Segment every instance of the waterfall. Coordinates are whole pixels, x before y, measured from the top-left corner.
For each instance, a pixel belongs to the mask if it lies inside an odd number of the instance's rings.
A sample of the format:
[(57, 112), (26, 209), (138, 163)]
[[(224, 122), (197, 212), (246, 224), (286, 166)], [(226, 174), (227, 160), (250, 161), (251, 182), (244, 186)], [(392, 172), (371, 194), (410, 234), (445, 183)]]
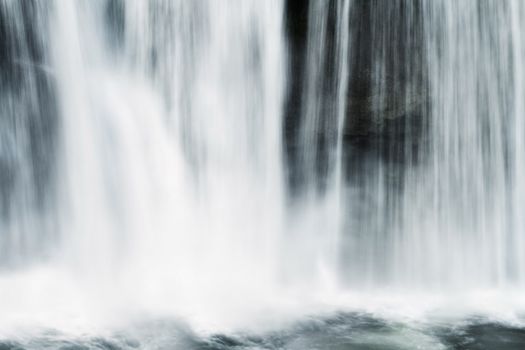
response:
[(300, 193), (293, 203), (291, 218), (291, 231), (294, 237), (292, 253), (300, 271), (293, 271), (294, 275), (308, 275), (317, 288), (329, 290), (338, 288), (339, 262), (339, 241), (344, 204), (342, 197), (343, 187), (342, 136), (346, 104), (346, 94), (348, 74), (349, 19), (350, 1), (311, 1), (307, 12), (310, 19), (306, 41), (306, 53), (304, 75), (304, 85), (301, 91), (300, 108), (301, 121), (298, 132), (298, 172)]
[(1, 72), (0, 77), (1, 84), (0, 153), (0, 264), (7, 267), (18, 265), (30, 258), (37, 260), (45, 256), (49, 248), (48, 244), (55, 234), (51, 210), (52, 200), (48, 188), (52, 186), (52, 178), (54, 174), (54, 163), (52, 154), (56, 146), (55, 134), (58, 121), (54, 116), (55, 112), (53, 82), (48, 62), (49, 58), (44, 48), (48, 40), (45, 29), (47, 25), (47, 12), (28, 2), (4, 1), (0, 3), (0, 31), (3, 39), (0, 61)]
[[(492, 1), (456, 3), (437, 2), (422, 3), (425, 19), (425, 36), (431, 104), (429, 114), (431, 139), (428, 145), (428, 165), (405, 180), (412, 193), (404, 199), (403, 208), (407, 235), (400, 234), (400, 247), (404, 250), (419, 250), (416, 256), (418, 269), (413, 272), (413, 280), (429, 284), (482, 287), (521, 283), (520, 263), (522, 228), (517, 225), (521, 187), (518, 173), (523, 163), (520, 141), (524, 135), (519, 121), (525, 117), (520, 106), (523, 95), (519, 87), (523, 78), (520, 68), (523, 59), (520, 47), (520, 23), (523, 19), (523, 7), (515, 2), (498, 2)], [(413, 246), (414, 236), (424, 234), (417, 246)], [(432, 271), (432, 282), (426, 271)], [(406, 265), (402, 259), (398, 265)]]
[[(369, 37), (360, 36), (361, 42), (349, 48), (361, 55), (354, 58), (354, 81), (362, 85), (351, 86), (349, 125), (356, 130), (359, 126), (361, 94), (366, 89), (372, 110), (367, 116), (373, 120), (372, 133), (377, 133), (377, 143), (366, 159), (353, 160), (349, 176), (355, 190), (349, 231), (345, 231), (347, 273), (346, 280), (355, 287), (384, 285), (435, 290), (493, 288), (523, 284), (521, 268), (523, 231), (520, 210), (523, 194), (521, 182), (523, 141), (522, 38), (523, 7), (520, 2), (504, 1), (422, 1), (411, 3), (393, 1), (388, 7), (381, 1), (371, 1), (360, 9), (369, 16), (362, 22), (358, 19), (352, 21), (354, 33), (360, 31), (368, 20), (372, 22)], [(368, 69), (372, 72), (364, 85), (359, 75)], [(358, 139), (358, 131), (352, 130), (351, 138)], [(358, 148), (351, 148), (348, 153), (363, 152)], [(398, 21), (387, 21), (394, 16)]]
[(239, 281), (258, 270), (261, 283), (271, 277), (282, 213), (282, 198), (280, 120), (283, 88), (279, 4), (235, 2), (193, 4), (186, 1), (153, 3), (140, 1), (126, 3), (121, 15), (125, 24), (118, 47), (105, 41), (104, 23), (100, 23), (108, 3), (66, 2), (57, 4), (54, 50), (62, 104), (64, 148), (62, 159), (68, 181), (62, 197), (66, 236), (63, 249), (80, 268), (112, 276), (111, 267), (129, 269), (131, 264), (144, 264), (136, 268), (150, 276), (165, 272), (163, 266), (172, 266), (173, 276), (191, 274), (199, 283), (216, 279)]
[[(513, 298), (525, 285), (525, 102), (525, 4), (518, 0), (306, 0), (0, 0), (0, 325), (0, 349), (7, 330), (32, 328), (84, 334), (142, 319), (181, 319), (192, 330), (239, 329), (255, 324), (278, 328), (280, 320), (334, 310), (416, 310), (414, 292), (422, 304), (487, 293), (516, 313), (524, 308), (522, 300)], [(293, 8), (301, 8), (305, 18), (296, 17)]]
[[(103, 305), (133, 304), (136, 309), (199, 313), (197, 309), (238, 303), (236, 293), (256, 300), (271, 292), (281, 277), (278, 263), (286, 257), (280, 249), (284, 224), (285, 187), (283, 170), (281, 126), (286, 64), (282, 28), (282, 1), (92, 1), (30, 1), (31, 13), (18, 1), (1, 1), (6, 35), (13, 43), (5, 64), (21, 65), (22, 87), (5, 78), (13, 86), (1, 92), (8, 101), (2, 121), (8, 123), (5, 157), (7, 165), (24, 173), (12, 175), (17, 186), (1, 186), (14, 198), (4, 203), (7, 220), (2, 248), (8, 260), (19, 262), (22, 270), (44, 266), (52, 272), (42, 273), (47, 285), (74, 284)], [(46, 179), (32, 166), (39, 161), (28, 143), (39, 141), (39, 135), (51, 144), (45, 149), (35, 148), (52, 164)], [(34, 81), (43, 73), (55, 98), (54, 110), (49, 112), (38, 105), (41, 86)], [(36, 264), (29, 263), (44, 241), (49, 252)], [(43, 238), (45, 226), (40, 226), (39, 216), (49, 221), (51, 236)], [(43, 290), (38, 299), (48, 306), (50, 291)], [(38, 45), (38, 62), (25, 45)], [(28, 28), (37, 32), (20, 39)], [(23, 93), (13, 97), (13, 89), (20, 89)]]

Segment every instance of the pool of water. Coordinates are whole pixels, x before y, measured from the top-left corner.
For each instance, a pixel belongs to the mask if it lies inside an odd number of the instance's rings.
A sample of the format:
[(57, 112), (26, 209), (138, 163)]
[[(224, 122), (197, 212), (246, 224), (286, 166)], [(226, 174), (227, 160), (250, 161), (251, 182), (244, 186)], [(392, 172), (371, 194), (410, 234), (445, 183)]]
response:
[(464, 349), (511, 350), (525, 349), (525, 327), (495, 322), (480, 316), (473, 316), (452, 322), (436, 320), (432, 322), (395, 321), (378, 318), (365, 313), (340, 313), (327, 317), (308, 317), (282, 329), (263, 332), (240, 332), (229, 334), (215, 334), (199, 335), (184, 324), (173, 320), (160, 320), (147, 322), (101, 337), (90, 335), (72, 337), (53, 330), (47, 330), (36, 336), (27, 337), (21, 336), (14, 339), (4, 339), (0, 341), (0, 350), (49, 350), (53, 349), (72, 350), (105, 349), (109, 350), (132, 349), (164, 349), (207, 350), (245, 349), (336, 350), (350, 349), (363, 350), (446, 349), (460, 350)]

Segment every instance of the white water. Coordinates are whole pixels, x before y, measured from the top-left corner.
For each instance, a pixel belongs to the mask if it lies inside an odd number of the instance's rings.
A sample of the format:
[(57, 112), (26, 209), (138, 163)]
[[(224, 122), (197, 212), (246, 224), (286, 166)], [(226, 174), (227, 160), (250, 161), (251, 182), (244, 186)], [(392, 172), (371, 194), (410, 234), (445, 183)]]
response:
[[(280, 249), (284, 220), (284, 190), (281, 129), (286, 64), (282, 28), (282, 1), (211, 1), (207, 2), (169, 1), (162, 2), (126, 1), (122, 14), (125, 25), (118, 47), (108, 40), (111, 34), (104, 20), (108, 1), (59, 1), (39, 3), (42, 8), (50, 6), (47, 51), (57, 90), (60, 119), (56, 212), (60, 235), (51, 258), (33, 272), (16, 272), (2, 276), (7, 306), (15, 302), (13, 311), (29, 318), (39, 318), (27, 301), (43, 312), (42, 320), (49, 326), (65, 312), (96, 313), (97, 308), (115, 314), (140, 312), (175, 316), (232, 313), (254, 308), (273, 292), (280, 278), (279, 267), (286, 255)], [(14, 296), (7, 290), (11, 284), (17, 288), (30, 290), (25, 298)]]
[[(407, 164), (402, 176), (403, 191), (385, 181), (390, 168), (379, 159), (360, 190), (346, 183), (343, 132), (351, 50), (359, 50), (347, 29), (355, 3), (349, 0), (334, 1), (336, 37), (330, 37), (328, 1), (311, 2), (307, 50), (300, 142), (300, 166), (306, 180), (298, 198), (288, 199), (282, 125), (287, 84), (287, 58), (282, 0), (122, 1), (120, 17), (108, 25), (108, 0), (43, 0), (34, 2), (43, 56), (33, 72), (24, 71), (24, 93), (15, 98), (7, 87), (2, 92), (3, 116), (30, 116), (30, 108), (41, 108), (34, 75), (47, 74), (56, 94), (57, 133), (53, 136), (53, 180), (46, 184), (47, 199), (38, 207), (28, 139), (28, 121), (14, 118), (21, 131), (2, 134), (2, 149), (19, 167), (8, 214), (2, 225), (1, 252), (9, 263), (0, 274), (0, 334), (16, 329), (57, 328), (64, 331), (99, 332), (111, 326), (143, 318), (180, 318), (203, 330), (260, 325), (275, 327), (290, 317), (325, 310), (356, 308), (405, 317), (418, 317), (436, 308), (484, 312), (512, 319), (525, 306), (518, 287), (524, 283), (524, 226), (521, 211), (525, 197), (525, 163), (523, 87), (523, 24), (525, 8), (519, 1), (423, 1), (425, 50), (429, 81), (429, 131), (418, 164)], [(23, 31), (20, 1), (0, 1), (15, 37)], [(30, 61), (29, 48), (21, 44), (16, 60)], [(359, 200), (358, 191), (374, 199), (374, 205)], [(363, 212), (367, 216), (356, 226), (352, 220)], [(321, 159), (327, 165), (320, 172), (316, 167)], [(332, 76), (324, 77), (326, 67), (332, 67)], [(367, 286), (367, 295), (356, 292)]]
[[(415, 122), (409, 119), (399, 122), (407, 138), (397, 136), (399, 140), (380, 140), (383, 154), (369, 156), (368, 163), (354, 165), (363, 178), (352, 185), (354, 192), (347, 199), (349, 221), (343, 235), (349, 250), (343, 253), (348, 279), (353, 288), (375, 289), (379, 286), (454, 293), (496, 288), (516, 290), (523, 286), (523, 267), (524, 245), (523, 209), (524, 125), (523, 55), (524, 5), (519, 1), (423, 1), (410, 4), (395, 2), (389, 7), (380, 1), (370, 3), (372, 18), (378, 18), (371, 31), (373, 54), (371, 93), (378, 129), (387, 128), (379, 121), (395, 117), (398, 107), (392, 107), (392, 95), (401, 96), (402, 110), (411, 111), (419, 101), (428, 101), (421, 112), (416, 112)], [(425, 82), (417, 82), (417, 65), (423, 63)], [(391, 42), (403, 42), (402, 48), (390, 49)], [(408, 78), (392, 73), (392, 65), (395, 71), (408, 72)], [(383, 22), (383, 18), (399, 18), (396, 22)], [(405, 32), (399, 29), (398, 23), (404, 23)], [(415, 131), (420, 123), (422, 131)], [(418, 42), (419, 32), (423, 42)], [(403, 56), (398, 51), (409, 52)], [(395, 159), (403, 157), (402, 163)]]

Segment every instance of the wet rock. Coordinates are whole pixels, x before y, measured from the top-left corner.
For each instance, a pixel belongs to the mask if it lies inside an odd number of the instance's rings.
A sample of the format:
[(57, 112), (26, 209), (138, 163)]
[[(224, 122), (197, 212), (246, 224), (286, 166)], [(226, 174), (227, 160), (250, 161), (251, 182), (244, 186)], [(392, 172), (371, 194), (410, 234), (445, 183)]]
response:
[(424, 45), (422, 35), (421, 10), (419, 2), (369, 0), (359, 0), (354, 3), (350, 21), (351, 44), (349, 84), (347, 94), (347, 106), (344, 133), (346, 142), (365, 148), (370, 147), (382, 154), (396, 146), (406, 147), (406, 142), (418, 142), (423, 136), (426, 112), (429, 103), (425, 73)]
[[(425, 75), (425, 58), (421, 9), (421, 4), (417, 2), (374, 0), (354, 0), (352, 4), (350, 16), (350, 45), (348, 63), (349, 74), (343, 135), (346, 144), (366, 154), (373, 154), (399, 162), (406, 161), (406, 148), (413, 149), (416, 153), (425, 135), (425, 129), (428, 125), (426, 118), (429, 103), (427, 83)], [(301, 108), (301, 93), (304, 88), (304, 67), (305, 63), (308, 26), (308, 1), (287, 0), (285, 16), (290, 58), (290, 71), (289, 92), (286, 106), (285, 135), (289, 158), (293, 161), (297, 151), (294, 147), (303, 112)], [(326, 74), (329, 81), (334, 72), (328, 70)]]

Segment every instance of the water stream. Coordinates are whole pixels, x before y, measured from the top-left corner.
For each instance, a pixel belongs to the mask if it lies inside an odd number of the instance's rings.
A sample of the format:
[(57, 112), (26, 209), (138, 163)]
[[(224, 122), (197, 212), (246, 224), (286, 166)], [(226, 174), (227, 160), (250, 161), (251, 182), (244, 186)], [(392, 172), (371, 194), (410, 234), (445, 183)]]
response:
[(525, 226), (525, 4), (518, 0), (368, 0), (305, 0), (306, 25), (299, 52), (287, 30), (298, 14), (288, 13), (286, 0), (0, 0), (0, 349), (468, 349), (519, 349), (524, 342)]

